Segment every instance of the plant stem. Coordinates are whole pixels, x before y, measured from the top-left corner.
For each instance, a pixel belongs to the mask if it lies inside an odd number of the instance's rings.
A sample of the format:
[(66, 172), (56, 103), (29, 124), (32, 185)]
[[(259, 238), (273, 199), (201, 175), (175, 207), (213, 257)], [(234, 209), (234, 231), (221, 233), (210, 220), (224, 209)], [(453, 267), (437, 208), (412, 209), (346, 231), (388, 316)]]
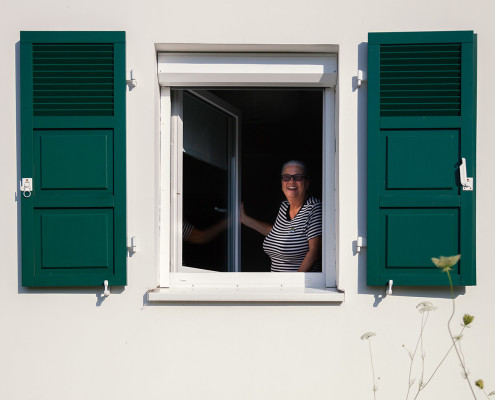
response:
[(455, 302), (452, 279), (451, 280), (450, 271), (446, 270), (450, 285), (450, 289), (452, 301), (452, 312), (447, 325), (450, 336), (457, 355), (461, 364), (464, 374), (469, 386), (472, 393), (474, 399), (477, 400), (474, 390), (468, 377), (468, 375), (463, 358), (462, 357), (456, 344), (456, 340), (453, 335), (450, 325), (452, 320), (455, 313)]
[(369, 343), (369, 347), (371, 363), (373, 380), (373, 390), (374, 400), (376, 400), (376, 393), (375, 376), (375, 372), (374, 368), (372, 352), (371, 343), (371, 337), (368, 341)]
[[(429, 315), (429, 311), (425, 320), (424, 316), (424, 312), (422, 315), (420, 332), (414, 351), (410, 357), (411, 358), (409, 371), (408, 382), (408, 390), (406, 396), (406, 400), (407, 400), (410, 392), (410, 388), (412, 387), (411, 381), (411, 377), (413, 364), (418, 347), (421, 342), (421, 346), (422, 356), (423, 357), (422, 342), (422, 338), (424, 329), (426, 325)], [(422, 375), (421, 379), (423, 379), (424, 365), (424, 358), (423, 358), (422, 369)], [(418, 396), (416, 395), (415, 399)]]
[(424, 327), (426, 324), (429, 315), (429, 311), (427, 314), (426, 320), (423, 325), (424, 314), (423, 312), (422, 319), (422, 325), (420, 337), (421, 341), (421, 347), (420, 345), (421, 355), (421, 360), (422, 364), (421, 369), (421, 378), (420, 382), (421, 386), (423, 384), (424, 374), (424, 360), (425, 354), (424, 356), (423, 339), (423, 333)]
[[(435, 369), (430, 377), (423, 386), (420, 390), (421, 390), (426, 387), (426, 386), (432, 379), (440, 367), (443, 363), (454, 346), (454, 344), (452, 344), (440, 362)], [(460, 336), (464, 330), (464, 326), (459, 335)]]

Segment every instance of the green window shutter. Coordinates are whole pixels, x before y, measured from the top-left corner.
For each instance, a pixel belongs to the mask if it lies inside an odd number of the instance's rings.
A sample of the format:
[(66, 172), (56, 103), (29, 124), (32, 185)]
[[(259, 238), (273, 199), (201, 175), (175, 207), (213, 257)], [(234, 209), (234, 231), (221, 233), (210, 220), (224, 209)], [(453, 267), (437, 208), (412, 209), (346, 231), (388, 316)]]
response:
[(449, 32), (370, 33), (368, 45), (368, 168), (367, 285), (385, 285), (392, 279), (395, 285), (448, 285), (447, 278), (431, 263), (431, 257), (461, 254), (461, 259), (453, 272), (454, 285), (472, 285), (476, 284), (475, 269), (475, 191), (465, 191), (460, 183), (459, 170), (463, 157), (467, 163), (467, 176), (475, 178), (476, 104), (476, 35), (470, 31)]
[(126, 92), (125, 69), (125, 32), (21, 32), (20, 51), (21, 98), (21, 178), (33, 178), (33, 189), (30, 197), (20, 191), (22, 236), (22, 285), (28, 287), (85, 286), (100, 286), (105, 279), (112, 285), (126, 285), (126, 197), (125, 98)]

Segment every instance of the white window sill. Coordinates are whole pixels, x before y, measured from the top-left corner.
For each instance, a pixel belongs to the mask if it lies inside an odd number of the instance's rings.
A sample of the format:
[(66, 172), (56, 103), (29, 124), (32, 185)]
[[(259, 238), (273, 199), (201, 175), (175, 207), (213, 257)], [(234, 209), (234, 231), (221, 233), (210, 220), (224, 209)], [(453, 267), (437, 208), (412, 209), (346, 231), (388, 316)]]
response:
[(336, 288), (320, 288), (272, 287), (257, 288), (249, 287), (242, 288), (234, 287), (179, 287), (177, 288), (157, 288), (148, 292), (148, 301), (159, 302), (315, 302), (342, 303), (345, 297), (343, 292), (339, 292)]

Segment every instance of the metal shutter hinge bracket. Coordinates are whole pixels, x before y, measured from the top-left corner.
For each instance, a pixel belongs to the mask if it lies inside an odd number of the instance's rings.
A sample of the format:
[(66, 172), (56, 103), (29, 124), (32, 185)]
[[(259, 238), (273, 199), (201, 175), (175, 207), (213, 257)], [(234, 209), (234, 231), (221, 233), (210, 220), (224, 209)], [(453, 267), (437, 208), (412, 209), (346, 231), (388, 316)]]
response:
[(357, 253), (360, 253), (363, 247), (367, 247), (367, 239), (363, 237), (358, 237), (356, 243), (356, 249)]
[(130, 73), (130, 79), (128, 80), (126, 80), (126, 84), (128, 85), (130, 90), (131, 90), (137, 86), (137, 82), (136, 77), (134, 70), (131, 70)]
[(362, 84), (367, 82), (367, 71), (359, 70), (357, 72), (357, 86), (359, 89), (362, 85)]
[(137, 252), (137, 240), (135, 236), (131, 236), (128, 244), (128, 248), (129, 252), (133, 254)]

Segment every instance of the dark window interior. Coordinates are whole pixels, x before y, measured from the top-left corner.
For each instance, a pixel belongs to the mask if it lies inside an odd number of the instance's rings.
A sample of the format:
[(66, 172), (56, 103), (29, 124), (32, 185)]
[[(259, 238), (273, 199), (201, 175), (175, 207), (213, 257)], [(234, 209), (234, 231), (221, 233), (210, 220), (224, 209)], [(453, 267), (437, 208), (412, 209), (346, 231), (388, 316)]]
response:
[[(216, 89), (209, 92), (228, 102), (241, 111), (242, 116), (241, 139), (241, 196), (245, 207), (246, 213), (258, 219), (274, 223), (280, 204), (285, 198), (282, 193), (280, 180), (281, 166), (288, 160), (296, 159), (305, 162), (309, 167), (311, 178), (311, 193), (321, 198), (322, 166), (322, 145), (323, 91), (319, 89)], [(226, 201), (226, 196), (219, 194), (218, 188), (208, 184), (213, 176), (221, 176), (225, 171), (184, 155), (184, 181), (191, 179), (198, 184), (190, 187), (189, 193), (184, 192), (184, 216), (190, 220), (199, 228), (205, 228), (222, 217), (213, 208)], [(184, 265), (221, 271), (226, 271), (226, 235), (222, 235), (207, 245), (195, 245), (184, 243), (183, 254)], [(270, 259), (262, 250), (263, 235), (242, 226), (241, 237), (241, 270), (245, 272), (270, 271)], [(188, 170), (201, 171), (199, 177), (197, 172), (192, 176), (188, 176)], [(198, 209), (198, 198), (202, 206)], [(203, 163), (191, 168), (196, 163)], [(211, 268), (212, 263), (217, 267)]]

